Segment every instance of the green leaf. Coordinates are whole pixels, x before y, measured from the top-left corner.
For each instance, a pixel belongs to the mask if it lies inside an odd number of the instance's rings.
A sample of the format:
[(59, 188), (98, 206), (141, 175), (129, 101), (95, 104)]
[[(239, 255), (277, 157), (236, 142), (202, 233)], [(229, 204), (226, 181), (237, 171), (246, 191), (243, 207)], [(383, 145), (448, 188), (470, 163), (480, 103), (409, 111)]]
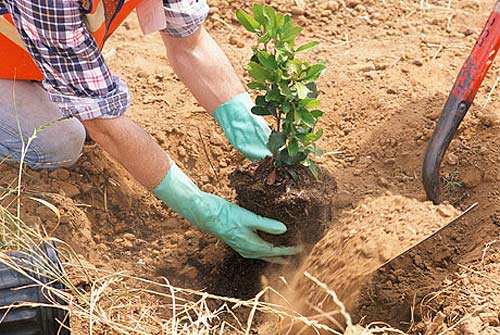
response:
[(260, 24), (251, 16), (243, 10), (239, 9), (237, 9), (236, 14), (236, 16), (239, 22), (249, 31), (254, 33), (258, 31), (260, 27)]
[(320, 101), (316, 99), (306, 98), (305, 98), (301, 101), (300, 101), (299, 105), (306, 109), (310, 108), (314, 108), (319, 106), (320, 105)]
[(283, 25), (285, 21), (285, 15), (281, 13), (277, 13), (276, 16), (276, 25), (277, 29), (278, 29), (283, 26)]
[(288, 82), (286, 81), (280, 81), (278, 85), (280, 93), (284, 96), (288, 98), (290, 98), (292, 93), (288, 85)]
[(317, 41), (313, 41), (308, 43), (307, 43), (303, 45), (296, 49), (297, 54), (298, 53), (302, 52), (306, 52), (317, 47), (320, 43)]
[(286, 114), (286, 118), (283, 120), (282, 125), (282, 131), (290, 136), (290, 134), (294, 134), (296, 133), (294, 130), (294, 125), (292, 124), (291, 115), (292, 113), (288, 114)]
[(273, 90), (269, 90), (266, 95), (266, 101), (274, 101), (279, 102), (282, 100), (282, 96), (277, 91)]
[(276, 50), (278, 50), (278, 54), (282, 57), (288, 59), (293, 58), (293, 55), (290, 47), (288, 43), (286, 42), (280, 41), (276, 41), (276, 45), (275, 46)]
[(273, 37), (276, 36), (277, 29), (276, 24), (276, 13), (272, 7), (270, 6), (264, 6), (263, 10), (263, 14), (266, 19), (265, 27), (267, 32)]
[(302, 120), (307, 126), (312, 128), (315, 126), (316, 122), (316, 121), (308, 110), (304, 109), (300, 109), (300, 115)]
[(254, 53), (251, 58), (250, 61), (254, 62), (259, 63), (259, 61), (257, 55), (258, 51), (255, 47), (253, 51)]
[(316, 139), (315, 137), (315, 141), (320, 139), (322, 137), (323, 133), (323, 129), (322, 128), (318, 130), (315, 135)]
[(270, 134), (269, 140), (267, 144), (267, 148), (273, 153), (275, 153), (279, 151), (286, 143), (286, 136), (284, 133), (280, 132), (272, 131), (271, 136)]
[(290, 157), (296, 156), (299, 150), (299, 146), (297, 140), (295, 139), (293, 139), (289, 142), (288, 147), (288, 152)]
[(272, 38), (270, 34), (266, 32), (263, 36), (259, 37), (258, 40), (259, 43), (263, 43), (265, 44), (271, 41)]
[(300, 74), (302, 70), (302, 64), (303, 64), (300, 60), (295, 59), (287, 61), (286, 66), (286, 70), (288, 71), (289, 75), (296, 75), (296, 76), (300, 75)]
[(296, 92), (297, 90), (297, 95), (299, 99), (304, 99), (306, 98), (308, 93), (309, 93), (309, 89), (302, 83), (296, 83), (295, 86)]
[(265, 96), (263, 95), (258, 95), (256, 98), (256, 105), (260, 106), (265, 107), (266, 103)]
[(323, 156), (323, 150), (319, 148), (315, 148), (315, 149), (314, 153), (316, 157), (320, 157)]
[(299, 177), (296, 171), (295, 171), (291, 169), (287, 169), (287, 171), (295, 183), (297, 183), (299, 181)]
[(293, 114), (294, 114), (294, 118), (295, 124), (299, 124), (298, 125), (302, 122), (302, 119), (301, 114), (299, 110), (295, 110)]
[(263, 13), (263, 11), (264, 5), (260, 4), (254, 4), (252, 8), (252, 11), (257, 22), (264, 26), (266, 23), (266, 19)]
[(301, 162), (308, 157), (304, 152), (299, 152), (294, 156), (293, 157), (289, 155), (287, 150), (281, 150), (277, 158), (278, 163), (283, 163), (292, 166), (297, 164)]
[(311, 110), (311, 115), (316, 118), (318, 118), (324, 115), (324, 113), (322, 111), (318, 110), (313, 110), (312, 112)]
[(310, 143), (315, 141), (317, 138), (316, 134), (312, 133), (308, 133), (304, 134), (300, 134), (296, 137), (303, 141), (306, 145)]
[(326, 63), (322, 62), (319, 63), (310, 67), (306, 70), (306, 77), (302, 80), (309, 81), (314, 81), (316, 80), (323, 74), (327, 67)]
[(253, 108), (252, 106), (251, 112), (256, 115), (263, 116), (268, 115), (272, 115), (272, 113), (268, 111), (268, 109), (262, 106), (254, 106)]
[(259, 64), (254, 62), (250, 62), (248, 68), (249, 75), (254, 79), (259, 82), (265, 83), (267, 80), (271, 81), (273, 80), (273, 76), (272, 72), (267, 69), (263, 66)]
[(309, 163), (310, 162), (308, 166), (309, 169), (315, 178), (318, 179), (319, 175), (316, 165), (312, 160), (308, 159)]
[(288, 114), (292, 108), (290, 102), (285, 100), (283, 103), (282, 108), (282, 112), (286, 114)]
[(249, 89), (263, 90), (267, 90), (268, 88), (268, 86), (262, 83), (258, 82), (252, 82), (247, 85)]
[(277, 68), (278, 66), (276, 61), (273, 55), (265, 51), (260, 51), (257, 53), (257, 57), (258, 59), (260, 64), (269, 69), (273, 70)]
[(277, 117), (277, 106), (275, 102), (273, 101), (269, 101), (266, 106), (267, 110), (274, 116)]
[(277, 68), (275, 72), (275, 77), (272, 79), (275, 80), (275, 78), (279, 78), (277, 79), (278, 81), (284, 77), (284, 74), (282, 70), (280, 69), (282, 68)]
[(302, 32), (303, 28), (299, 26), (293, 26), (288, 29), (284, 30), (280, 35), (281, 35), (281, 40), (285, 42), (294, 42), (296, 37)]

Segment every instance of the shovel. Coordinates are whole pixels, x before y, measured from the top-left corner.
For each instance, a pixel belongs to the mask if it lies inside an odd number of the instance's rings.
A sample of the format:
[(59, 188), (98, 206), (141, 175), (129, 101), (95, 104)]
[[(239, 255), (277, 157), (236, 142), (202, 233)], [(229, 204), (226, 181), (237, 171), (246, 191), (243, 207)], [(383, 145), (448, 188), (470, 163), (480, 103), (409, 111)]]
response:
[[(498, 0), (490, 16), (471, 53), (462, 68), (455, 82), (438, 121), (436, 128), (428, 145), (423, 166), (423, 183), (428, 199), (437, 204), (441, 204), (440, 193), (440, 166), (444, 155), (459, 126), (472, 103), (482, 82), (491, 66), (500, 46), (500, 0)], [(420, 244), (427, 240), (439, 239), (439, 235), (444, 231), (451, 229), (450, 225), (456, 225), (465, 224), (464, 216), (478, 205), (474, 204), (447, 225), (410, 248), (400, 255), (395, 257), (385, 264), (398, 262), (398, 258), (414, 249), (418, 249)]]
[(437, 204), (441, 203), (440, 194), (440, 166), (445, 153), (459, 126), (470, 107), (486, 74), (491, 66), (500, 46), (500, 0), (497, 1), (491, 14), (471, 53), (462, 68), (454, 84), (440, 117), (436, 128), (428, 145), (423, 166), (423, 183), (428, 199)]
[[(479, 241), (484, 241), (498, 233), (499, 227), (488, 221), (469, 218), (466, 215), (476, 208), (477, 202), (446, 225), (380, 266), (373, 274), (374, 281), (384, 283), (393, 278), (398, 278), (398, 274), (404, 273), (409, 280), (400, 283), (397, 279), (390, 290), (400, 293), (399, 298), (395, 301), (382, 286), (365, 293), (373, 303), (363, 306), (361, 314), (366, 316), (366, 322), (373, 321), (381, 318), (394, 326), (400, 326), (401, 319), (409, 316), (415, 306), (426, 294), (439, 287), (441, 280), (456, 269), (459, 262), (481, 246)], [(470, 107), (500, 47), (500, 0), (498, 0), (484, 28), (458, 76), (449, 95), (427, 149), (423, 167), (423, 183), (428, 199), (437, 204), (441, 203), (440, 194), (440, 166), (445, 153), (459, 126)], [(446, 270), (439, 272), (431, 270), (436, 266)], [(380, 304), (386, 307), (380, 312)]]

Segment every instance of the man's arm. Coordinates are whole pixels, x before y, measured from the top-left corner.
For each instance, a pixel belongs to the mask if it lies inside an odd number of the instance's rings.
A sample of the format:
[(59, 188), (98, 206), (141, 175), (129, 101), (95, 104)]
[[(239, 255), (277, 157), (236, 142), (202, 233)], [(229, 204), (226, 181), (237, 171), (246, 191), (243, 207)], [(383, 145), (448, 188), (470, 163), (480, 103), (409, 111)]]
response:
[(286, 226), (278, 221), (261, 217), (221, 198), (202, 191), (171, 161), (169, 157), (155, 141), (136, 124), (124, 116), (108, 120), (99, 119), (83, 121), (84, 125), (98, 144), (119, 162), (140, 182), (154, 193), (158, 198), (201, 230), (209, 233), (223, 240), (241, 255), (248, 258), (258, 258), (271, 262), (286, 263), (282, 256), (292, 255), (302, 251), (301, 247), (276, 247), (260, 238), (257, 234), (257, 230), (272, 234), (283, 234), (286, 230)]
[(232, 65), (226, 55), (204, 28), (200, 27), (194, 34), (182, 38), (174, 37), (167, 34), (162, 34), (168, 57), (174, 70), (198, 101), (216, 120), (221, 127), (229, 141), (234, 147), (252, 161), (258, 161), (272, 154), (267, 148), (267, 144), (271, 131), (264, 119), (251, 113), (251, 109), (254, 104), (251, 98), (246, 92)]
[(130, 103), (130, 97), (125, 83), (111, 73), (104, 61), (96, 43), (82, 21), (79, 2), (73, 1), (17, 1), (10, 4), (9, 11), (14, 14), (16, 26), (28, 46), (28, 50), (45, 77), (44, 86), (48, 90), (51, 100), (57, 103), (64, 114), (76, 117), (82, 122), (96, 141), (132, 174), (139, 182), (152, 191), (155, 195), (197, 227), (222, 239), (243, 256), (251, 258), (259, 258), (277, 262), (283, 261), (280, 256), (298, 253), (301, 248), (283, 247), (277, 248), (261, 239), (255, 231), (260, 230), (273, 234), (280, 234), (286, 232), (286, 226), (280, 222), (260, 217), (221, 198), (201, 191), (170, 159), (160, 146), (136, 124), (123, 115)]
[(208, 33), (203, 26), (193, 34), (187, 37), (181, 38), (173, 37), (166, 34), (162, 34), (163, 41), (166, 48), (169, 61), (175, 72), (184, 83), (190, 90), (202, 107), (211, 112), (241, 93), (246, 91), (235, 72), (232, 65), (226, 55), (219, 46)]
[(126, 169), (135, 179), (149, 190), (153, 190), (162, 181), (170, 167), (172, 162), (168, 155), (153, 138), (140, 127), (124, 115), (113, 119), (93, 119), (82, 122), (88, 131), (90, 135), (101, 147), (126, 168)]

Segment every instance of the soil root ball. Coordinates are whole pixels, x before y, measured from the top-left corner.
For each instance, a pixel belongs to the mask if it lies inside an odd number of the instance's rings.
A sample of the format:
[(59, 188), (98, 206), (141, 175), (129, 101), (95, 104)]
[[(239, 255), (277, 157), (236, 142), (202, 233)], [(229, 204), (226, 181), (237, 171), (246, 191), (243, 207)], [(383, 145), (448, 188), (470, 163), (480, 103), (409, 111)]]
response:
[(277, 236), (261, 233), (262, 238), (276, 245), (288, 245), (303, 244), (311, 246), (321, 239), (328, 224), (332, 222), (333, 214), (333, 201), (337, 190), (335, 178), (325, 169), (319, 169), (319, 179), (315, 179), (308, 169), (302, 166), (289, 167), (298, 180), (294, 181), (291, 174), (282, 169), (274, 169), (269, 159), (265, 161), (237, 169), (230, 176), (231, 186), (235, 189), (237, 194), (236, 198), (241, 206), (259, 215), (281, 221), (287, 226), (287, 233)]

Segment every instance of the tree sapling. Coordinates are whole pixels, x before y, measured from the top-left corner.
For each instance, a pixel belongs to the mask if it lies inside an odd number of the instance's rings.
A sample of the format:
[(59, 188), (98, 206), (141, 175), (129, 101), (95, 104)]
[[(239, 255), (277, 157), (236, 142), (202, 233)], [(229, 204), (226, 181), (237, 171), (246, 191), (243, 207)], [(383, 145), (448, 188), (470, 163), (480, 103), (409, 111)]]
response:
[(312, 245), (322, 236), (325, 226), (331, 222), (332, 214), (332, 204), (336, 189), (335, 178), (325, 169), (319, 169), (313, 161), (313, 157), (322, 155), (322, 150), (317, 147), (317, 141), (322, 137), (323, 131), (317, 127), (318, 120), (324, 113), (317, 108), (320, 104), (316, 83), (327, 67), (325, 62), (312, 63), (299, 59), (300, 55), (317, 47), (319, 43), (315, 40), (298, 46), (296, 39), (304, 28), (294, 25), (290, 16), (277, 12), (269, 5), (254, 4), (251, 14), (239, 9), (236, 14), (239, 21), (250, 32), (254, 34), (256, 41), (248, 67), (248, 73), (252, 80), (247, 86), (257, 92), (253, 114), (273, 117), (272, 130), (267, 145), (272, 156), (251, 165), (238, 168), (231, 176), (231, 185), (235, 188), (240, 205), (260, 215), (280, 220), (289, 228), (284, 236), (273, 236), (262, 233), (263, 238), (277, 245), (290, 245), (298, 243)]
[(320, 42), (312, 41), (297, 47), (296, 38), (304, 28), (294, 25), (290, 16), (277, 12), (270, 6), (255, 4), (252, 9), (252, 15), (239, 8), (236, 13), (239, 22), (250, 32), (256, 35), (257, 44), (253, 49), (253, 55), (248, 65), (248, 73), (253, 81), (248, 84), (249, 88), (258, 92), (252, 112), (257, 115), (274, 117), (274, 124), (267, 146), (272, 153), (273, 164), (276, 168), (284, 167), (296, 181), (297, 175), (293, 170), (286, 168), (299, 164), (308, 167), (314, 176), (318, 178), (318, 170), (312, 159), (313, 156), (322, 156), (322, 150), (317, 147), (316, 143), (321, 137), (324, 129), (316, 129), (317, 123), (323, 112), (317, 108), (320, 104), (318, 97), (316, 82), (326, 69), (326, 62), (321, 62), (314, 64), (299, 59), (298, 56), (317, 47)]

